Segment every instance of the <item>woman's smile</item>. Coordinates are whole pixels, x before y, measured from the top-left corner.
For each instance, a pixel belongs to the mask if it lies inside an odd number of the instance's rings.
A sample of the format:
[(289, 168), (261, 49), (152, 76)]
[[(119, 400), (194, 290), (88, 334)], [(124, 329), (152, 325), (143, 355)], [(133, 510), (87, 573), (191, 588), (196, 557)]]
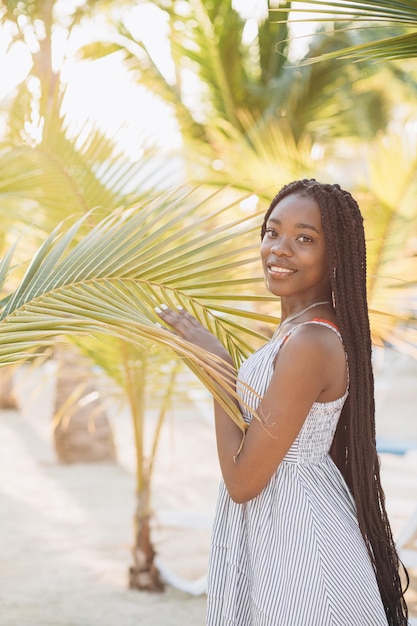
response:
[(272, 261), (267, 264), (268, 272), (273, 278), (278, 279), (284, 279), (289, 277), (296, 273), (297, 270), (290, 267), (286, 265), (276, 263)]

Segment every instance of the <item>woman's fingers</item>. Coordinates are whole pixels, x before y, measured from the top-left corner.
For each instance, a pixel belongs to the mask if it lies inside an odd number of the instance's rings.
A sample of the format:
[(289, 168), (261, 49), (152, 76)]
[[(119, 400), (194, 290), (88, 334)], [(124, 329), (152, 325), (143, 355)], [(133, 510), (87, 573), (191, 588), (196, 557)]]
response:
[(172, 327), (186, 339), (194, 329), (201, 326), (199, 322), (184, 309), (179, 309), (175, 311), (169, 308), (165, 305), (161, 305), (160, 307), (155, 307), (156, 312), (166, 323)]
[(162, 303), (159, 307), (154, 308), (159, 317), (168, 325), (172, 327), (177, 334), (187, 341), (199, 347), (220, 357), (232, 365), (232, 360), (229, 353), (225, 349), (222, 343), (204, 326), (193, 316), (187, 311), (181, 307), (176, 310), (171, 309)]
[(186, 310), (181, 307), (178, 307), (177, 313), (183, 318), (189, 322), (192, 326), (196, 327), (200, 327), (201, 325), (199, 321)]

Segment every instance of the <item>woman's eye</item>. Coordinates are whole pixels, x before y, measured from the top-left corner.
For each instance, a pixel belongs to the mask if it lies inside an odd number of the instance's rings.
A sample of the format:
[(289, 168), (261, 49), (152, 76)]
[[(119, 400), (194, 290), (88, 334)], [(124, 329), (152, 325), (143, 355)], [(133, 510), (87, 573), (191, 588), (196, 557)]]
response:
[(303, 243), (308, 243), (312, 242), (312, 238), (306, 235), (300, 235), (297, 239)]
[(271, 236), (276, 236), (277, 234), (277, 233), (274, 229), (270, 228), (267, 228), (265, 232), (266, 235)]

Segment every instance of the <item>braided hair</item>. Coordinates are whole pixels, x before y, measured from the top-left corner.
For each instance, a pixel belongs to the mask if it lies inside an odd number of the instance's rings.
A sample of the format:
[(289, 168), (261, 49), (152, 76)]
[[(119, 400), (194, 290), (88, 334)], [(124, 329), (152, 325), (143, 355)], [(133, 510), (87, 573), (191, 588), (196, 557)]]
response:
[[(319, 205), (329, 265), (329, 275), (334, 301), (337, 324), (342, 337), (349, 365), (349, 394), (342, 411), (331, 449), (332, 458), (341, 472), (355, 500), (359, 525), (373, 566), (389, 626), (407, 626), (408, 611), (404, 598), (399, 571), (400, 563), (386, 511), (384, 493), (381, 487), (379, 461), (376, 450), (374, 384), (371, 356), (371, 341), (366, 288), (366, 251), (363, 219), (357, 203), (349, 192), (345, 191), (337, 184), (322, 184), (313, 179), (305, 179), (285, 185), (274, 198), (265, 216), (261, 231), (261, 238), (265, 235), (267, 221), (271, 212), (282, 199), (292, 194), (312, 198)], [(404, 567), (405, 576), (408, 584), (408, 576)]]

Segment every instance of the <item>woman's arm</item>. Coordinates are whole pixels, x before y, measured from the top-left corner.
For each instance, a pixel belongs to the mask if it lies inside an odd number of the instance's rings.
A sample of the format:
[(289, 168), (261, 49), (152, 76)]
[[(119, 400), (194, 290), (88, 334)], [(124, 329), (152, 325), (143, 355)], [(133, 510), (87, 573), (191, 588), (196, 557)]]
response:
[[(237, 452), (241, 444), (242, 433), (223, 408), (215, 401), (214, 405), (217, 446), (222, 475), (231, 498), (237, 502), (244, 502), (253, 498), (261, 492), (279, 465), (298, 434), (314, 402), (340, 397), (344, 393), (346, 384), (346, 362), (342, 344), (333, 331), (316, 325), (300, 326), (280, 349), (271, 381), (257, 409), (259, 419), (253, 419), (246, 433), (243, 447), (236, 457)], [(221, 343), (193, 317), (184, 310), (177, 312), (166, 309), (160, 313), (161, 318), (185, 339), (221, 357), (228, 363), (232, 363), (232, 359)]]

